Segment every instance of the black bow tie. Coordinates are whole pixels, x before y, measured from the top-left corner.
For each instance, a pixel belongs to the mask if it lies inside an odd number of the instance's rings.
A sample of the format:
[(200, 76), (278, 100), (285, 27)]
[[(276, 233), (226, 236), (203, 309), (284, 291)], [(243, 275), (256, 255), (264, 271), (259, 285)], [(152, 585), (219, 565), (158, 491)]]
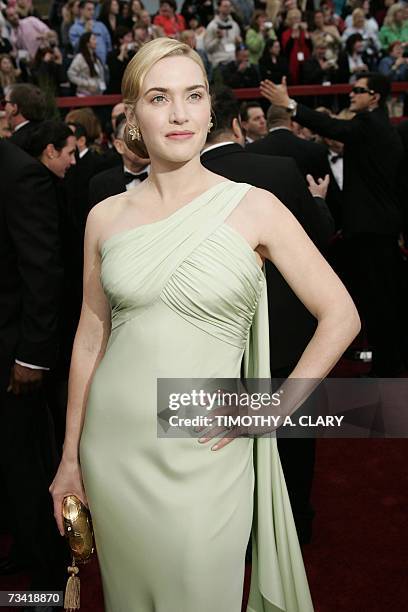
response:
[(131, 182), (136, 179), (138, 179), (142, 182), (144, 180), (148, 177), (148, 173), (146, 172), (142, 172), (138, 174), (134, 174), (130, 172), (125, 171), (124, 173), (125, 183), (127, 185)]
[(333, 164), (335, 164), (338, 160), (343, 158), (344, 157), (340, 154), (338, 155), (334, 155), (330, 157), (330, 162)]

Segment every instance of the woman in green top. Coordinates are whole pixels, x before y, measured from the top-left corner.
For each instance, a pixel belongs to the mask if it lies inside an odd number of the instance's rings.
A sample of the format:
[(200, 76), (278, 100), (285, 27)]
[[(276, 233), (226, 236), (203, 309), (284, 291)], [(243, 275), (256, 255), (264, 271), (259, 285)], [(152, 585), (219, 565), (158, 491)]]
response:
[(271, 39), (275, 40), (277, 38), (273, 26), (272, 22), (268, 22), (265, 12), (257, 9), (254, 13), (250, 26), (246, 34), (245, 44), (249, 51), (249, 60), (251, 64), (257, 65), (263, 53), (265, 46), (266, 39)]
[(379, 33), (379, 38), (383, 49), (388, 49), (393, 42), (398, 41), (402, 43), (408, 43), (408, 20), (404, 18), (404, 6), (398, 3), (392, 5), (388, 10), (384, 23)]

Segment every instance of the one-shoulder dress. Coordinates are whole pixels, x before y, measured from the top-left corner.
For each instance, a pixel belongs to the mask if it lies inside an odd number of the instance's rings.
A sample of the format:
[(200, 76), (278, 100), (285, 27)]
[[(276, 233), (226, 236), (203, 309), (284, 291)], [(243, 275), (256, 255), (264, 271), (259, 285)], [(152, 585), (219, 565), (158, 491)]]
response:
[(266, 281), (253, 251), (242, 235), (226, 223), (230, 215), (252, 185), (223, 180), (163, 220), (139, 226), (109, 237), (101, 247), (101, 281), (112, 308), (112, 328), (106, 351), (91, 382), (80, 446), (81, 470), (92, 516), (102, 580), (106, 612), (241, 612), (246, 546), (252, 540), (252, 576), (247, 612), (314, 612), (275, 437), (258, 439), (238, 438), (220, 451), (210, 451), (210, 444), (199, 444), (196, 438), (161, 438), (157, 436), (157, 378), (239, 378), (244, 359), (246, 377), (270, 377)]

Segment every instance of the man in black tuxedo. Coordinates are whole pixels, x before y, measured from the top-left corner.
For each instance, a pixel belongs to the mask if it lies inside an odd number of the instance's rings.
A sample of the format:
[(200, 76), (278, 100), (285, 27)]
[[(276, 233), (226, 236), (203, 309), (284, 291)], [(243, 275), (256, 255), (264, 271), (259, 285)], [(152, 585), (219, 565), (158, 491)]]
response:
[(75, 135), (77, 148), (76, 159), (76, 164), (70, 168), (65, 177), (63, 183), (64, 191), (73, 225), (76, 227), (81, 245), (83, 244), (86, 220), (89, 210), (88, 195), (90, 182), (93, 177), (100, 172), (105, 169), (104, 156), (97, 153), (89, 148), (88, 134), (85, 127), (79, 123), (67, 123)]
[(62, 588), (61, 561), (64, 544), (55, 528), (52, 503), (48, 490), (55, 467), (56, 456), (53, 452), (50, 421), (44, 394), (45, 372), (54, 366), (57, 356), (57, 319), (62, 279), (55, 186), (47, 168), (12, 143), (1, 139), (0, 144), (0, 275), (2, 286), (0, 301), (0, 449), (0, 466), (9, 504), (8, 515), (14, 534), (14, 544), (11, 556), (0, 561), (0, 574), (14, 573), (24, 564), (33, 568), (32, 589)]
[(249, 152), (258, 154), (291, 157), (295, 160), (300, 170), (304, 176), (311, 174), (316, 181), (330, 173), (327, 157), (327, 151), (326, 147), (317, 143), (300, 138), (292, 132), (292, 124), (290, 114), (280, 107), (271, 105), (267, 112), (267, 123), (268, 133), (265, 137), (247, 145), (246, 147)]
[(398, 246), (398, 237), (402, 225), (398, 185), (403, 153), (402, 143), (396, 131), (389, 123), (386, 108), (386, 100), (390, 90), (390, 83), (386, 76), (376, 73), (362, 73), (357, 79), (350, 93), (350, 111), (357, 113), (352, 120), (340, 120), (312, 110), (290, 99), (287, 93), (286, 84), (276, 85), (267, 80), (261, 84), (261, 91), (272, 104), (280, 107), (295, 117), (296, 121), (317, 133), (344, 143), (343, 222), (347, 269), (351, 291), (363, 316), (373, 353), (372, 375), (386, 377), (398, 375), (403, 365), (405, 340), (403, 331), (404, 327), (401, 299), (401, 258)]
[(13, 131), (9, 140), (26, 151), (29, 146), (31, 135), (45, 116), (46, 105), (44, 93), (36, 86), (29, 84), (17, 84), (12, 86), (10, 91), (5, 98), (5, 112), (9, 127)]
[[(210, 133), (200, 161), (210, 170), (237, 182), (246, 182), (274, 193), (290, 210), (320, 249), (325, 249), (332, 234), (334, 225), (324, 200), (309, 193), (305, 182), (292, 159), (281, 157), (268, 157), (251, 153), (243, 148), (244, 138), (240, 123), (239, 108), (233, 94), (224, 88), (212, 98), (216, 129)], [(290, 374), (312, 336), (317, 322), (296, 296), (273, 264), (266, 261), (266, 276), (268, 288), (271, 373), (273, 377), (285, 378)], [(304, 544), (310, 540), (313, 512), (309, 500), (314, 468), (315, 439), (290, 439), (280, 438), (278, 429), (278, 446), (300, 541)]]
[(129, 149), (124, 141), (124, 132), (126, 124), (126, 118), (123, 113), (121, 116), (117, 117), (114, 134), (114, 147), (122, 158), (122, 164), (98, 174), (91, 180), (89, 188), (89, 203), (91, 208), (102, 200), (130, 189), (148, 177), (150, 167), (148, 159), (141, 158), (131, 151)]

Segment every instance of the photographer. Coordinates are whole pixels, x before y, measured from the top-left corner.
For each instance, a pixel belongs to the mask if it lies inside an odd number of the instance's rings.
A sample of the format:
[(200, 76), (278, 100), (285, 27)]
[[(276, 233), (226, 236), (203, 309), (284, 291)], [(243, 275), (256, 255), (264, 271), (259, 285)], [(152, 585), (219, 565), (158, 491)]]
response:
[(290, 9), (287, 14), (286, 23), (287, 27), (282, 34), (282, 47), (284, 52), (288, 58), (289, 64), (289, 75), (292, 84), (298, 84), (299, 82), (302, 63), (310, 57), (312, 49), (312, 43), (308, 29), (307, 23), (301, 21), (302, 17), (301, 11), (297, 9)]
[(48, 47), (39, 48), (36, 54), (31, 72), (31, 76), (33, 83), (39, 86), (42, 90), (46, 90), (58, 96), (64, 93), (61, 89), (62, 84), (67, 81), (67, 76), (63, 64), (63, 60), (61, 52), (57, 45)]
[(337, 74), (338, 68), (335, 59), (328, 57), (328, 46), (324, 38), (316, 39), (312, 57), (305, 61), (302, 66), (301, 75), (302, 84), (322, 84), (326, 85), (334, 83), (337, 81)]
[(231, 16), (232, 6), (230, 0), (220, 0), (218, 7), (218, 12), (214, 19), (209, 23), (204, 40), (204, 47), (214, 68), (223, 63), (233, 62), (235, 59), (235, 52), (236, 46), (242, 43), (241, 33), (238, 24)]
[(243, 46), (238, 46), (236, 52), (236, 57), (235, 61), (225, 64), (221, 66), (223, 79), (224, 83), (233, 89), (248, 88), (253, 88), (258, 87), (260, 81), (257, 68), (249, 62), (249, 51)]
[(265, 46), (267, 40), (276, 40), (276, 34), (273, 28), (272, 22), (268, 21), (265, 12), (257, 9), (254, 13), (250, 26), (246, 33), (245, 44), (249, 51), (249, 60), (251, 64), (258, 65), (259, 61), (262, 56)]
[(118, 26), (115, 33), (114, 40), (114, 49), (108, 54), (107, 63), (109, 71), (109, 84), (107, 90), (107, 94), (116, 94), (121, 92), (121, 83), (124, 72), (129, 62), (132, 58), (135, 52), (135, 45), (132, 33), (127, 27), (122, 26)]

